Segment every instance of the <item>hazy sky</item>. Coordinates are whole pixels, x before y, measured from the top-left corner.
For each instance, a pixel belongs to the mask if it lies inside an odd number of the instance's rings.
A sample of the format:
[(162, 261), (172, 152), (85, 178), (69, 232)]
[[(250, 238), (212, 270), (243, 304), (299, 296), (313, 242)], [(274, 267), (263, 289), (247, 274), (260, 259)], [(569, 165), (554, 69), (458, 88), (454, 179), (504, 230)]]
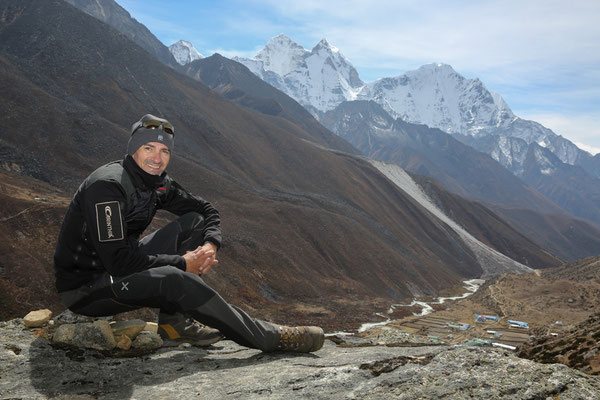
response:
[(537, 121), (592, 153), (600, 152), (600, 0), (476, 0), (472, 1), (424, 0), (371, 1), (367, 0), (307, 0), (297, 1), (275, 0), (227, 0), (201, 1), (116, 0), (136, 19), (145, 25), (167, 46), (181, 39), (189, 40), (205, 57), (217, 52), (225, 56), (253, 57), (273, 36), (283, 33), (309, 50), (325, 37), (332, 44), (354, 65), (363, 81), (370, 82), (380, 78), (397, 76), (431, 62), (450, 64), (457, 72), (467, 78), (480, 78), (487, 88), (501, 94), (517, 116)]

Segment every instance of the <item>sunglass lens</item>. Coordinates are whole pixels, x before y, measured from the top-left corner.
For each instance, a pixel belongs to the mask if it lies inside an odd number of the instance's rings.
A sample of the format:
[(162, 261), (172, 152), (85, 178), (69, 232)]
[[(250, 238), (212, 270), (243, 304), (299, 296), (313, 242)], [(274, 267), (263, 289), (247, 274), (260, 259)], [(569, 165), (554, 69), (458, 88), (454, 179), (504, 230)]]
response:
[(147, 120), (142, 123), (144, 128), (148, 128), (153, 129), (160, 127), (162, 125), (164, 131), (168, 133), (169, 134), (174, 135), (174, 131), (173, 127), (170, 123), (165, 121), (151, 120)]
[(143, 126), (146, 128), (158, 128), (161, 124), (161, 122), (159, 121), (153, 120), (143, 121)]

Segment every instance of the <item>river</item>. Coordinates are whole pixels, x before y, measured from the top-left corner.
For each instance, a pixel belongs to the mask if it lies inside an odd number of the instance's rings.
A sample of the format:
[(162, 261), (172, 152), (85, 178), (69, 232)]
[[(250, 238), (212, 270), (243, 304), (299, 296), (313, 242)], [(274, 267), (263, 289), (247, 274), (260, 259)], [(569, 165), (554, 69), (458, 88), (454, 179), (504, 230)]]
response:
[[(481, 279), (473, 279), (469, 280), (463, 281), (463, 286), (467, 291), (460, 296), (446, 297), (439, 297), (430, 302), (419, 301), (415, 299), (409, 304), (392, 304), (386, 314), (380, 313), (375, 314), (385, 319), (383, 321), (366, 323), (362, 324), (358, 330), (358, 332), (362, 332), (374, 327), (386, 325), (396, 320), (391, 319), (389, 315), (393, 313), (396, 308), (405, 307), (421, 306), (422, 308), (420, 313), (412, 313), (416, 316), (422, 316), (430, 313), (434, 311), (432, 304), (442, 304), (448, 301), (452, 301), (465, 298), (476, 292), (485, 281)], [(337, 335), (344, 336), (351, 335), (354, 333), (342, 331), (326, 335), (331, 336)]]

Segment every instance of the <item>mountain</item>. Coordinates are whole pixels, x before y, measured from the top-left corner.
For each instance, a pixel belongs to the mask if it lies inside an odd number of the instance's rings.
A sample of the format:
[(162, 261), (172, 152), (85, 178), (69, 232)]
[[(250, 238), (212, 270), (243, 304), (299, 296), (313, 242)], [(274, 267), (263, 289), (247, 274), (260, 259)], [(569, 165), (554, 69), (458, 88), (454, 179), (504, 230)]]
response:
[(519, 209), (511, 207), (503, 207), (496, 204), (487, 204), (490, 209), (513, 227), (526, 236), (533, 239), (540, 245), (551, 253), (570, 261), (597, 254), (600, 247), (600, 229), (596, 225), (583, 220), (567, 216), (555, 214), (546, 214), (533, 211), (529, 209)]
[(314, 114), (334, 107), (341, 102), (350, 98), (355, 98), (357, 92), (364, 84), (359, 78), (357, 71), (341, 53), (324, 39), (317, 44), (310, 52), (285, 35), (281, 34), (269, 41), (265, 47), (252, 59), (234, 57), (233, 59), (243, 64), (259, 77), (296, 100)]
[(361, 91), (358, 99), (372, 100), (380, 104), (391, 116), (411, 123), (424, 124), (433, 128), (438, 128), (448, 133), (461, 133), (480, 136), (487, 129), (507, 126), (515, 117), (508, 106), (498, 94), (488, 91), (479, 79), (466, 79), (454, 71), (451, 66), (443, 64), (427, 64), (416, 70), (394, 78), (384, 78), (366, 85)]
[[(481, 259), (449, 223), (441, 220), (368, 161), (360, 157), (314, 143), (315, 133), (300, 132), (301, 127), (285, 119), (240, 107), (198, 81), (168, 67), (118, 31), (59, 0), (7, 0), (0, 5), (0, 83), (6, 134), (0, 140), (0, 162), (6, 173), (1, 211), (5, 238), (0, 281), (3, 319), (15, 316), (18, 304), (54, 305), (52, 255), (61, 216), (81, 180), (101, 164), (123, 157), (131, 123), (147, 112), (167, 117), (176, 127), (176, 143), (169, 167), (170, 175), (187, 188), (211, 201), (222, 213), (224, 240), (218, 269), (204, 278), (225, 297), (260, 317), (287, 323), (318, 323), (330, 328), (352, 327), (393, 303), (420, 295), (433, 295), (466, 279), (482, 275)], [(159, 214), (154, 230), (170, 216)], [(500, 274), (504, 265), (484, 265)], [(528, 268), (511, 259), (512, 267)], [(542, 256), (544, 250), (531, 248)]]
[(180, 66), (167, 47), (161, 42), (142, 24), (133, 18), (125, 9), (120, 6), (113, 0), (63, 0), (90, 15), (111, 26), (123, 34), (143, 48), (163, 63), (175, 68)]
[(505, 204), (515, 207), (533, 206), (537, 211), (560, 213), (559, 207), (538, 194), (488, 156), (476, 151), (438, 129), (433, 129), (426, 126), (407, 123), (400, 119), (394, 119), (378, 104), (372, 101), (353, 101), (344, 103), (321, 116), (321, 122), (335, 133), (347, 140), (368, 157), (398, 164), (402, 167), (418, 174), (430, 176), (442, 183), (447, 190), (460, 195), (487, 202)]
[[(411, 172), (435, 178), (450, 192), (483, 202), (529, 237), (534, 238), (542, 246), (568, 261), (597, 254), (600, 247), (600, 230), (596, 227), (568, 215), (570, 214), (599, 224), (597, 194), (593, 191), (596, 186), (591, 178), (578, 167), (568, 166), (560, 161), (549, 150), (540, 148), (553, 163), (556, 173), (548, 175), (549, 163), (538, 158), (530, 161), (535, 155), (524, 155), (523, 160), (528, 172), (522, 179), (517, 178), (489, 156), (466, 145), (442, 131), (392, 118), (380, 105), (372, 101), (356, 101), (343, 103), (321, 116), (321, 122), (335, 133), (347, 140), (368, 157), (397, 164)], [(586, 177), (592, 180), (588, 186), (576, 187), (575, 182), (585, 182)], [(548, 199), (558, 199), (563, 208)], [(562, 232), (571, 228), (572, 233), (566, 236)], [(547, 223), (552, 219), (565, 225)], [(530, 187), (523, 182), (532, 182)], [(513, 219), (518, 213), (521, 218)], [(562, 173), (563, 179), (556, 179)], [(580, 240), (570, 239), (572, 235)], [(579, 176), (573, 181), (572, 176)]]
[[(316, 120), (308, 111), (289, 96), (268, 84), (248, 70), (244, 65), (226, 58), (218, 54), (191, 63), (185, 67), (186, 74), (201, 82), (235, 103), (260, 113), (274, 123), (289, 131), (294, 131), (297, 136), (323, 146), (348, 153), (357, 154), (360, 153), (347, 142), (328, 130)], [(290, 126), (289, 122), (295, 124)]]
[(479, 79), (466, 79), (455, 71), (451, 66), (443, 64), (429, 64), (395, 78), (383, 78), (367, 85), (362, 89), (358, 98), (376, 101), (394, 117), (409, 122), (421, 124), (440, 129), (450, 134), (475, 138), (496, 137), (496, 146), (477, 146), (477, 140), (468, 142), (479, 150), (487, 153), (519, 177), (523, 167), (523, 160), (520, 156), (529, 145), (536, 144), (551, 151), (565, 164), (582, 166), (591, 176), (600, 177), (596, 158), (579, 148), (573, 143), (536, 122), (522, 119), (516, 116), (499, 94), (489, 91)]
[[(537, 146), (542, 147), (553, 153), (564, 165), (559, 169), (576, 173), (564, 180), (565, 174), (555, 177), (560, 181), (553, 185), (569, 190), (575, 187), (590, 187), (587, 191), (578, 194), (581, 199), (589, 198), (588, 203), (598, 204), (596, 194), (600, 188), (600, 158), (579, 149), (575, 144), (533, 121), (528, 121), (515, 116), (501, 96), (488, 90), (479, 79), (466, 79), (455, 71), (451, 66), (443, 64), (429, 64), (397, 77), (380, 79), (368, 84), (362, 83), (349, 61), (343, 58), (344, 63), (325, 62), (329, 67), (322, 68), (323, 63), (305, 63), (308, 56), (315, 57), (315, 50), (310, 52), (286, 37), (281, 35), (271, 40), (254, 59), (236, 59), (246, 65), (257, 75), (294, 98), (321, 120), (324, 113), (331, 111), (345, 101), (362, 100), (377, 102), (392, 118), (436, 128), (453, 135), (459, 140), (490, 156), (518, 177), (527, 178), (525, 182), (574, 215), (598, 223), (597, 214), (600, 210), (595, 206), (588, 213), (585, 201), (578, 202), (573, 200), (567, 203), (563, 194), (556, 191), (544, 190), (544, 186), (537, 186), (540, 179), (531, 179), (532, 171), (544, 170), (543, 161), (530, 156), (526, 161), (526, 157)], [(319, 54), (341, 54), (324, 40), (316, 47), (330, 50)], [(587, 175), (578, 172), (570, 166), (576, 166), (584, 170)], [(318, 71), (329, 71), (320, 76)], [(318, 66), (316, 73), (313, 64)], [(472, 198), (478, 198), (475, 192)], [(316, 58), (321, 61), (327, 58)]]
[(167, 47), (176, 60), (180, 65), (184, 65), (188, 64), (193, 61), (203, 58), (204, 56), (197, 51), (193, 44), (187, 41), (183, 40), (179, 40), (179, 41)]
[[(535, 254), (534, 259), (528, 259), (526, 248), (537, 248), (536, 244), (519, 234), (496, 217), (485, 208), (475, 203), (475, 207), (471, 204), (465, 204), (465, 200), (456, 197), (450, 201), (446, 197), (442, 204), (452, 210), (460, 209), (465, 210), (469, 207), (473, 210), (462, 215), (466, 219), (459, 224), (456, 219), (451, 218), (442, 210), (413, 178), (397, 165), (371, 160), (371, 163), (393, 182), (422, 206), (444, 223), (458, 235), (477, 258), (483, 270), (482, 279), (488, 279), (506, 272), (523, 273), (531, 272), (531, 269), (500, 252), (493, 249), (468, 231), (464, 227), (469, 226), (476, 235), (488, 243), (505, 246), (504, 250), (514, 254), (517, 259), (522, 257), (524, 262), (541, 265), (558, 264), (560, 260), (545, 252)], [(502, 232), (503, 243), (499, 243), (496, 239), (489, 240), (494, 235)], [(485, 229), (492, 227), (494, 231), (490, 234), (486, 234)], [(485, 228), (478, 230), (477, 225)], [(436, 199), (440, 200), (442, 197), (438, 195)], [(453, 209), (452, 205), (460, 205)], [(492, 215), (492, 222), (488, 217)], [(444, 189), (439, 191), (446, 193)], [(454, 203), (449, 207), (449, 203)]]
[(525, 182), (575, 216), (595, 223), (600, 226), (600, 179), (588, 173), (582, 166), (565, 163), (553, 152), (547, 147), (534, 142), (528, 144), (522, 139), (514, 137), (506, 137), (493, 135), (477, 137), (456, 136), (460, 140), (483, 152), (491, 154), (493, 158), (504, 162), (509, 170), (511, 170)]
[[(600, 157), (593, 157), (568, 140), (535, 122), (522, 119), (516, 116), (499, 94), (489, 91), (479, 79), (466, 79), (447, 64), (428, 64), (397, 77), (383, 78), (368, 84), (363, 83), (351, 63), (333, 46), (324, 39), (310, 52), (283, 34), (270, 40), (264, 48), (253, 58), (233, 58), (249, 67), (255, 74), (292, 97), (318, 117), (320, 113), (331, 110), (344, 101), (361, 100), (372, 100), (380, 104), (392, 117), (442, 130), (447, 133), (479, 137), (489, 135), (521, 138), (528, 144), (537, 143), (550, 149), (563, 163), (581, 166), (593, 176), (600, 177)], [(518, 159), (512, 159), (505, 151), (503, 157), (494, 157), (504, 165), (518, 168)], [(495, 153), (501, 153), (503, 148), (495, 148)]]

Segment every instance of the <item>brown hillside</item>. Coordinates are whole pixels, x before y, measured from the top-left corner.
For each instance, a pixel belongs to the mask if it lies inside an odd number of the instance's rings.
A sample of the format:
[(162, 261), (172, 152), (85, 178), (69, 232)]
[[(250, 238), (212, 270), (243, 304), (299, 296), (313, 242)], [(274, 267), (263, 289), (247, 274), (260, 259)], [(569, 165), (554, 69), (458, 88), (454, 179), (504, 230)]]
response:
[[(322, 150), (253, 112), (234, 105), (200, 83), (165, 66), (111, 28), (59, 1), (6, 1), (0, 7), (0, 70), (1, 106), (5, 113), (5, 127), (11, 134), (2, 137), (0, 145), (1, 162), (16, 180), (25, 175), (43, 181), (69, 198), (83, 178), (102, 163), (123, 157), (130, 124), (146, 111), (168, 117), (176, 126), (176, 146), (169, 174), (186, 187), (212, 201), (222, 213), (225, 243), (220, 253), (221, 265), (207, 279), (230, 300), (264, 317), (276, 317), (284, 322), (298, 320), (350, 327), (387, 303), (413, 296), (414, 289), (429, 295), (465, 277), (476, 277), (481, 271), (475, 259), (453, 232), (436, 221), (369, 164), (357, 158)], [(33, 238), (48, 240), (40, 260), (47, 276), (51, 276), (51, 256), (61, 212), (57, 207), (51, 219), (34, 222), (26, 232)], [(5, 265), (3, 279), (27, 283), (35, 274), (24, 264)], [(6, 200), (5, 219), (31, 207), (31, 200), (22, 203)], [(21, 246), (13, 229), (6, 240), (9, 248)], [(37, 232), (37, 224), (52, 224), (48, 231)], [(37, 185), (22, 181), (24, 191)], [(39, 303), (54, 303), (44, 296)], [(46, 281), (47, 294), (52, 290), (50, 282)]]

